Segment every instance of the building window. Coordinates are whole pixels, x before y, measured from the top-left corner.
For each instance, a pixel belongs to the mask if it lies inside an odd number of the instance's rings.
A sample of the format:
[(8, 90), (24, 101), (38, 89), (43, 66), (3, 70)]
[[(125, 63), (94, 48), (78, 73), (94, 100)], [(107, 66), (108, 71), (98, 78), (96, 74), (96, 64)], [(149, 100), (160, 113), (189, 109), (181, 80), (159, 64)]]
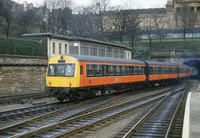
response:
[(125, 54), (124, 50), (120, 50), (120, 58), (124, 58), (124, 52)]
[(89, 51), (88, 53), (89, 47), (85, 46), (80, 48), (81, 55), (89, 55)]
[(99, 50), (99, 56), (104, 57), (105, 57), (105, 48), (104, 47), (100, 47)]
[(55, 54), (55, 43), (53, 41), (52, 50), (52, 54)]
[(91, 46), (90, 49), (90, 55), (93, 56), (97, 56), (97, 47), (93, 46)]
[(59, 54), (61, 54), (61, 47), (62, 47), (61, 43), (59, 43)]
[(68, 50), (67, 49), (67, 44), (65, 44), (65, 53), (66, 55)]
[(107, 52), (107, 57), (112, 57), (112, 48), (108, 47)]
[(78, 54), (78, 47), (74, 46), (70, 46), (69, 49), (69, 53), (72, 54)]
[(119, 58), (118, 57), (119, 50), (118, 49), (114, 49), (113, 53), (113, 57), (115, 58)]

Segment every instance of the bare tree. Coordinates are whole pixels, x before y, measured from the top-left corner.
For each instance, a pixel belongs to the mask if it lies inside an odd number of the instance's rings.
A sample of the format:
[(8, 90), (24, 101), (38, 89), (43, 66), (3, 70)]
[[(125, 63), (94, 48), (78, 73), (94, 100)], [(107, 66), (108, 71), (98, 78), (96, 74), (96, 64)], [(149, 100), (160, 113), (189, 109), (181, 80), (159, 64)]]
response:
[(29, 9), (26, 11), (22, 11), (20, 15), (22, 16), (18, 17), (19, 19), (19, 24), (24, 27), (25, 30), (23, 31), (26, 33), (28, 33), (28, 27), (32, 25), (34, 25), (35, 13), (34, 9), (32, 8), (33, 9)]
[(179, 8), (176, 13), (176, 23), (178, 27), (182, 28), (184, 41), (185, 41), (186, 37), (186, 31), (189, 27), (190, 28), (194, 27), (195, 23), (195, 17), (194, 13), (190, 7), (181, 7), (183, 8)]
[(76, 7), (76, 11), (77, 11), (76, 13), (72, 15), (73, 24), (70, 25), (72, 26), (70, 26), (72, 30), (74, 36), (84, 37), (85, 36), (92, 36), (93, 34), (93, 26), (92, 22), (93, 23), (91, 19), (92, 19), (91, 12), (87, 7)]
[(134, 50), (134, 41), (137, 41), (137, 36), (138, 38), (137, 32), (139, 29), (139, 25), (141, 21), (139, 19), (139, 15), (133, 11), (133, 13), (132, 13), (128, 16), (127, 31), (127, 32), (129, 36), (129, 42), (131, 45)]
[(13, 16), (13, 8), (14, 2), (10, 0), (2, 0), (1, 3), (2, 6), (0, 10), (0, 17), (1, 15), (0, 20), (0, 27), (1, 27), (5, 30), (7, 38), (8, 37), (9, 37), (10, 28)]
[(52, 20), (50, 16), (50, 11), (47, 7), (47, 2), (45, 1), (41, 7), (37, 8), (36, 16), (35, 21), (36, 19), (35, 23), (37, 27), (38, 26), (40, 28), (40, 32), (50, 32), (50, 31)]
[(126, 32), (127, 23), (128, 21), (128, 17), (130, 13), (130, 11), (128, 10), (124, 10), (120, 8), (121, 9), (118, 9), (112, 12), (115, 12), (114, 20), (113, 25), (115, 29), (113, 30), (118, 33), (120, 42), (122, 43), (123, 42), (123, 38)]
[(150, 41), (152, 32), (155, 27), (154, 22), (151, 16), (147, 15), (146, 15), (140, 20), (143, 20), (142, 24), (142, 28), (143, 28), (148, 37), (149, 43)]
[(159, 14), (153, 14), (153, 18), (154, 24), (155, 28), (154, 26), (155, 29), (158, 33), (161, 44), (162, 42), (162, 38), (163, 30), (166, 25), (166, 19), (164, 14), (163, 14), (157, 13)]
[[(47, 11), (47, 18), (46, 16), (43, 18), (41, 19), (44, 20), (44, 19), (46, 20), (44, 21), (48, 23), (50, 32), (64, 35), (68, 35), (69, 28), (68, 27), (71, 22), (72, 24), (72, 12), (71, 7), (72, 1), (70, 0), (46, 0), (45, 2), (44, 9), (45, 14)], [(45, 9), (46, 7), (50, 10), (49, 11)]]
[(113, 13), (109, 12), (108, 11), (110, 7), (109, 4), (109, 0), (93, 0), (93, 4), (90, 7), (92, 15), (92, 21), (94, 25), (94, 29), (96, 33), (94, 34), (98, 34), (96, 36), (97, 39), (104, 40), (106, 39), (105, 34), (109, 32), (112, 29), (113, 25), (111, 17), (112, 16), (108, 15)]

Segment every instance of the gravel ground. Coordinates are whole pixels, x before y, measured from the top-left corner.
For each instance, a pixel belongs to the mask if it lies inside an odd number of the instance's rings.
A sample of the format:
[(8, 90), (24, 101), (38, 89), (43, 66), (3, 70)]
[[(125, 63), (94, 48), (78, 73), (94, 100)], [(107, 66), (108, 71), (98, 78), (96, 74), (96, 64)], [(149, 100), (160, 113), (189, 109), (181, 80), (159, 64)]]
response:
[(145, 97), (149, 95), (151, 95), (156, 94), (170, 89), (174, 86), (171, 86), (167, 87), (163, 89), (163, 88), (151, 90), (152, 89), (146, 90), (144, 90), (140, 92), (134, 93), (135, 92), (129, 93), (128, 92), (128, 95), (126, 95), (122, 98), (119, 99), (121, 100), (116, 103), (116, 101), (111, 102), (110, 105), (114, 104), (118, 104), (129, 101), (135, 100), (140, 98)]
[[(150, 95), (162, 92), (163, 91), (168, 90), (173, 87), (172, 86), (168, 86), (170, 87), (167, 87), (163, 89), (159, 88), (161, 89), (154, 90), (156, 89), (152, 90), (147, 90), (141, 91), (141, 94), (140, 92), (134, 93), (135, 92), (131, 93), (127, 93), (127, 95), (122, 95), (125, 97), (120, 98), (118, 103), (116, 103), (116, 101), (111, 102), (110, 105), (118, 104), (132, 100), (133, 100)], [(0, 111), (4, 111), (20, 108), (33, 106), (34, 103), (50, 103), (57, 102), (57, 99), (55, 98), (42, 98), (44, 99), (40, 99), (32, 101), (31, 101), (25, 104), (18, 104), (8, 105), (0, 106)], [(10, 120), (7, 122), (5, 121), (0, 123), (0, 127), (4, 127), (18, 123), (19, 123), (26, 120), (33, 118), (29, 116), (26, 117), (20, 118), (14, 120)], [(32, 116), (35, 117), (37, 116)]]
[(50, 97), (46, 98), (41, 98), (43, 99), (34, 100), (30, 99), (29, 101), (24, 104), (17, 104), (3, 105), (0, 106), (0, 112), (10, 110), (21, 108), (29, 107), (33, 106), (37, 104), (47, 103), (51, 103), (58, 102), (56, 98)]
[[(16, 109), (21, 108), (29, 107), (35, 105), (35, 104), (50, 103), (58, 102), (59, 101), (55, 98), (51, 97), (47, 98), (46, 98), (35, 100), (30, 99), (27, 103), (26, 101), (25, 104), (16, 104), (4, 105), (0, 106), (0, 111), (4, 111)], [(140, 92), (142, 93), (137, 92), (139, 93), (133, 93), (135, 92), (130, 93), (122, 98), (121, 99), (118, 103), (118, 104), (126, 101), (137, 99), (141, 97), (143, 97), (147, 95), (152, 94), (158, 93), (169, 89), (173, 87), (171, 86), (167, 87), (163, 89), (153, 90), (147, 90)], [(110, 104), (116, 104), (116, 103), (114, 100), (113, 103)], [(149, 91), (148, 93), (146, 92)]]
[[(150, 109), (151, 109), (152, 105), (149, 105), (145, 107), (138, 110), (134, 111), (130, 114), (120, 119), (118, 119), (118, 121), (111, 122), (97, 129), (93, 128), (95, 129), (89, 130), (87, 131), (82, 134), (80, 134), (72, 137), (75, 138), (79, 137), (90, 138), (112, 138), (118, 134), (121, 130), (129, 124), (138, 118), (143, 113)], [(121, 101), (119, 102), (123, 102), (125, 101), (137, 99), (143, 97), (147, 95), (154, 94), (161, 92), (165, 90), (168, 90), (173, 87), (172, 86), (164, 89), (154, 90), (147, 93), (146, 92), (130, 95), (126, 97)]]
[(192, 92), (200, 91), (200, 81), (196, 80), (190, 80), (191, 86), (189, 89), (189, 92), (191, 92), (194, 91)]
[(125, 127), (135, 120), (140, 116), (141, 116), (142, 113), (147, 112), (148, 109), (152, 107), (152, 105), (149, 105), (145, 107), (138, 110), (134, 111), (130, 114), (123, 117), (124, 118), (120, 118), (117, 120), (113, 120), (115, 121), (111, 122), (105, 126), (102, 127), (95, 131), (88, 131), (83, 134), (77, 135), (79, 136), (74, 136), (73, 138), (81, 137), (88, 138), (111, 138), (115, 136)]
[[(35, 104), (38, 103), (36, 104), (43, 103), (52, 103), (57, 102), (57, 99), (50, 97), (49, 98), (45, 98), (32, 101), (32, 99), (30, 102), (26, 102), (26, 104), (16, 104), (6, 105), (0, 106), (0, 112), (7, 111), (7, 110), (11, 110), (20, 108), (31, 107)], [(6, 127), (10, 125), (15, 125), (13, 124), (19, 123), (23, 121), (25, 121), (31, 118), (35, 117), (37, 116), (31, 116), (33, 117), (27, 116), (22, 117), (24, 118), (20, 118), (20, 117), (16, 119), (11, 120), (10, 118), (9, 121), (2, 121), (0, 122), (0, 126), (1, 128)]]

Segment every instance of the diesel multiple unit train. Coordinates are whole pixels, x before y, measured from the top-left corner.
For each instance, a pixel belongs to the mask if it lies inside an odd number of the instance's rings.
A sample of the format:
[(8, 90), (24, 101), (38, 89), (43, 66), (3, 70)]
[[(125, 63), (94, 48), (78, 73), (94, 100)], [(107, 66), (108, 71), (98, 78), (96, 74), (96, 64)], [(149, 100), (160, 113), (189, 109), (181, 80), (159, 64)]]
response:
[(153, 87), (155, 84), (164, 85), (170, 83), (176, 82), (176, 81), (188, 78), (190, 75), (189, 70), (191, 69), (186, 65), (180, 65), (169, 63), (149, 61), (131, 60), (115, 58), (99, 57), (92, 56), (72, 55), (66, 55), (64, 56), (59, 56), (53, 57), (49, 59), (47, 72), (46, 77), (46, 90), (51, 93), (60, 101), (67, 99), (73, 100), (82, 98), (86, 96), (94, 96), (98, 92), (105, 95), (105, 92), (113, 90), (119, 92), (128, 89), (132, 90), (140, 86), (141, 87), (149, 86)]

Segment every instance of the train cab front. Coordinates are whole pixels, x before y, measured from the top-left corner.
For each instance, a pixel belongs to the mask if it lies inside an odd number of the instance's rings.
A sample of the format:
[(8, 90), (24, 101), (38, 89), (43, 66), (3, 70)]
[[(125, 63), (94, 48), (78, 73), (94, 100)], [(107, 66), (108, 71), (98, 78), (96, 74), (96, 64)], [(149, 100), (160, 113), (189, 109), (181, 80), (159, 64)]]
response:
[(53, 96), (54, 97), (58, 97), (56, 98), (60, 101), (62, 101), (69, 98), (71, 92), (77, 88), (78, 86), (78, 82), (76, 74), (76, 65), (75, 61), (74, 63), (69, 60), (69, 61), (64, 60), (66, 59), (60, 59), (62, 60), (57, 60), (57, 64), (56, 62), (49, 62), (48, 68), (46, 76), (46, 91), (50, 92)]

